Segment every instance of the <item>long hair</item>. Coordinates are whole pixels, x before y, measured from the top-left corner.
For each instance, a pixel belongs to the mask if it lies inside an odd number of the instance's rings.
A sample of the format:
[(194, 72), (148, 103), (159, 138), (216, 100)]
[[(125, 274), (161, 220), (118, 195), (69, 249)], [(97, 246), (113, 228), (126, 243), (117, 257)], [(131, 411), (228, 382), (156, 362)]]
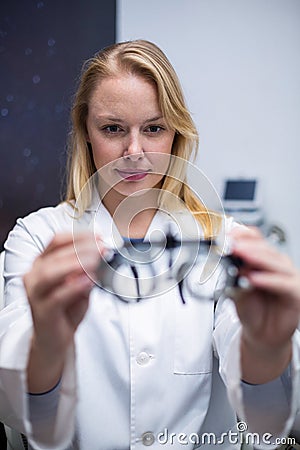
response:
[(186, 180), (187, 162), (197, 155), (198, 143), (198, 134), (190, 114), (186, 106), (182, 90), (176, 72), (164, 53), (153, 43), (143, 40), (135, 40), (112, 45), (102, 50), (84, 64), (74, 100), (71, 117), (72, 121), (68, 150), (68, 168), (66, 201), (72, 204), (80, 197), (80, 204), (81, 214), (88, 207), (91, 201), (91, 191), (86, 189), (83, 196), (81, 191), (91, 176), (97, 171), (86, 138), (86, 121), (88, 113), (88, 104), (96, 87), (102, 79), (124, 73), (129, 73), (143, 78), (154, 83), (157, 89), (159, 105), (163, 115), (169, 127), (175, 131), (175, 135), (172, 148), (172, 154), (180, 158), (175, 158), (163, 180), (159, 202), (161, 206), (170, 210), (173, 206), (169, 204), (171, 198), (179, 198), (202, 226), (205, 237), (212, 237), (217, 233), (219, 221), (218, 215), (208, 210), (194, 194), (188, 186)]

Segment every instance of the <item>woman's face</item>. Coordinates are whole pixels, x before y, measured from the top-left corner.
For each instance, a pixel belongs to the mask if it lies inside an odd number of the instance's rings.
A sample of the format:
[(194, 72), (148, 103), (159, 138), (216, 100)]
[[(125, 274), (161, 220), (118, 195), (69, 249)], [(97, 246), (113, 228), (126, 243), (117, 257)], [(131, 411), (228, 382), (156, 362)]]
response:
[(157, 90), (154, 84), (145, 80), (141, 77), (128, 74), (118, 76), (105, 79), (99, 82), (89, 102), (86, 125), (87, 131), (87, 140), (91, 144), (95, 166), (110, 188), (110, 196), (114, 195), (115, 199), (137, 193), (142, 190), (160, 186), (163, 177), (167, 169), (175, 132), (169, 128), (159, 106)]

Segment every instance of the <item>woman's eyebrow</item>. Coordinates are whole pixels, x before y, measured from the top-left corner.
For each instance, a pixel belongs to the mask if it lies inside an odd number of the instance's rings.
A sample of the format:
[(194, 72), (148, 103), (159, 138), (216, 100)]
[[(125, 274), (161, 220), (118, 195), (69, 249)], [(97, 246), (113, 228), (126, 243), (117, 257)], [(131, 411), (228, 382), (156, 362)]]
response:
[(144, 122), (147, 123), (152, 122), (163, 119), (165, 118), (161, 115), (158, 116), (156, 116), (150, 119), (148, 119)]
[[(109, 115), (97, 115), (96, 118), (96, 120), (108, 120), (114, 122), (125, 123), (125, 120), (121, 118)], [(148, 123), (163, 119), (164, 121), (164, 117), (162, 115), (158, 115), (144, 121), (143, 123)]]
[(96, 120), (106, 120), (118, 122), (125, 122), (124, 120), (118, 117), (107, 115), (98, 115), (97, 117), (96, 115)]

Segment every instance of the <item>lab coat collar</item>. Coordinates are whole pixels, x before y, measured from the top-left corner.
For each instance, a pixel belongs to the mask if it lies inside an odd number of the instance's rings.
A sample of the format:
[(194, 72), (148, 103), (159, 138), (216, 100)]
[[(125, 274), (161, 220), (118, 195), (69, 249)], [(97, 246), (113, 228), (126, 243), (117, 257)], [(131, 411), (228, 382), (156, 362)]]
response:
[[(163, 239), (163, 233), (167, 233), (169, 230), (176, 238), (192, 237), (196, 237), (200, 238), (202, 231), (200, 227), (192, 217), (192, 214), (185, 211), (169, 212), (165, 210), (158, 210), (152, 220), (145, 236), (145, 241), (158, 240)], [(86, 210), (86, 212), (92, 213), (92, 218), (88, 228), (102, 238), (105, 246), (116, 249), (122, 247), (124, 241), (117, 228), (110, 214), (102, 202), (98, 190), (94, 184), (92, 192), (92, 198), (90, 206)], [(194, 231), (194, 236), (188, 236), (192, 228)]]

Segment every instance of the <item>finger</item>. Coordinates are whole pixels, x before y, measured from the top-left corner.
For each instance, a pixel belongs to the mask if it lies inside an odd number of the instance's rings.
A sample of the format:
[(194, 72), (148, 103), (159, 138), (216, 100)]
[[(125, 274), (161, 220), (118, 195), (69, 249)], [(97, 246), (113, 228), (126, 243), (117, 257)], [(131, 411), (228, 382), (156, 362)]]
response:
[(292, 262), (285, 254), (281, 253), (274, 247), (269, 244), (264, 240), (257, 240), (254, 245), (253, 240), (246, 239), (235, 242), (232, 250), (234, 255), (239, 257), (249, 266), (253, 268), (275, 272), (291, 274), (294, 269)]
[(56, 298), (60, 305), (62, 305), (64, 309), (68, 308), (79, 300), (88, 299), (91, 291), (95, 284), (86, 274), (82, 274), (65, 283), (64, 285), (58, 288), (54, 298)]
[(52, 269), (56, 274), (57, 270), (56, 265), (60, 266), (59, 267), (59, 271), (63, 277), (77, 269), (79, 270), (80, 268), (86, 271), (91, 270), (90, 265), (92, 262), (92, 266), (95, 260), (98, 261), (99, 257), (103, 253), (103, 249), (99, 246), (91, 239), (84, 239), (79, 241), (75, 245), (71, 243), (67, 246), (62, 247), (52, 254), (48, 256), (47, 260), (50, 270)]
[(97, 235), (93, 235), (90, 231), (87, 231), (76, 234), (72, 233), (58, 233), (50, 242), (44, 251), (41, 256), (46, 256), (62, 247), (71, 246), (69, 245), (73, 244), (75, 248), (82, 242), (90, 240), (92, 242), (98, 243), (102, 239)]
[(37, 268), (39, 275), (39, 279), (35, 286), (39, 288), (39, 293), (47, 292), (56, 286), (64, 282), (65, 279), (82, 273), (87, 273), (92, 271), (96, 265), (95, 260), (91, 254), (86, 255), (86, 257), (82, 254), (81, 258), (84, 259), (84, 269), (77, 256), (71, 249), (68, 253), (64, 251), (62, 255), (58, 255), (50, 261)]
[(77, 246), (76, 252), (72, 243), (67, 246), (61, 247), (47, 257), (37, 258), (33, 266), (33, 270), (24, 276), (24, 282), (28, 295), (41, 296), (46, 295), (59, 284), (63, 283), (66, 278), (85, 273), (89, 274), (92, 279), (100, 258), (98, 247), (97, 249), (93, 242), (82, 240)]
[(89, 302), (89, 297), (92, 285), (86, 276), (86, 280), (77, 278), (72, 284), (61, 286), (55, 290), (46, 302), (39, 303), (38, 306), (30, 303), (34, 325), (36, 332), (41, 335), (47, 334), (47, 329), (49, 329), (49, 323), (60, 323), (63, 318), (67, 318), (73, 329), (75, 331), (77, 327), (83, 318), (88, 308)]
[(266, 272), (257, 271), (253, 271), (249, 273), (248, 278), (250, 283), (253, 287), (267, 291), (274, 294), (282, 296), (287, 299), (292, 297), (298, 299), (299, 306), (300, 308), (300, 277), (298, 274), (294, 274), (294, 276), (287, 276), (286, 274), (282, 274)]
[[(72, 233), (57, 233), (59, 234), (55, 235), (48, 245), (44, 251), (41, 256), (43, 257), (48, 255), (54, 251), (62, 247), (67, 246), (68, 246), (73, 243), (74, 238)], [(81, 235), (78, 235), (78, 239), (85, 237), (83, 232)]]
[(254, 240), (263, 238), (263, 236), (261, 232), (257, 227), (251, 226), (236, 226), (229, 231), (228, 235), (232, 240), (244, 238), (252, 239)]
[[(88, 299), (90, 292), (94, 285), (93, 281), (85, 274), (73, 278), (72, 282), (67, 282), (59, 286), (52, 290), (51, 294), (46, 298), (44, 302), (38, 302), (39, 307), (38, 309), (43, 312), (46, 317), (53, 312), (61, 310), (65, 310), (71, 306), (74, 303), (83, 299)], [(31, 302), (31, 305), (35, 310), (36, 302)]]
[[(95, 238), (88, 235), (87, 239), (81, 240), (74, 240), (74, 250), (77, 258), (82, 268), (85, 272), (89, 273), (94, 270), (95, 260), (98, 264), (100, 257), (104, 255), (105, 250), (103, 242), (100, 238)], [(92, 262), (92, 268), (90, 265)]]

